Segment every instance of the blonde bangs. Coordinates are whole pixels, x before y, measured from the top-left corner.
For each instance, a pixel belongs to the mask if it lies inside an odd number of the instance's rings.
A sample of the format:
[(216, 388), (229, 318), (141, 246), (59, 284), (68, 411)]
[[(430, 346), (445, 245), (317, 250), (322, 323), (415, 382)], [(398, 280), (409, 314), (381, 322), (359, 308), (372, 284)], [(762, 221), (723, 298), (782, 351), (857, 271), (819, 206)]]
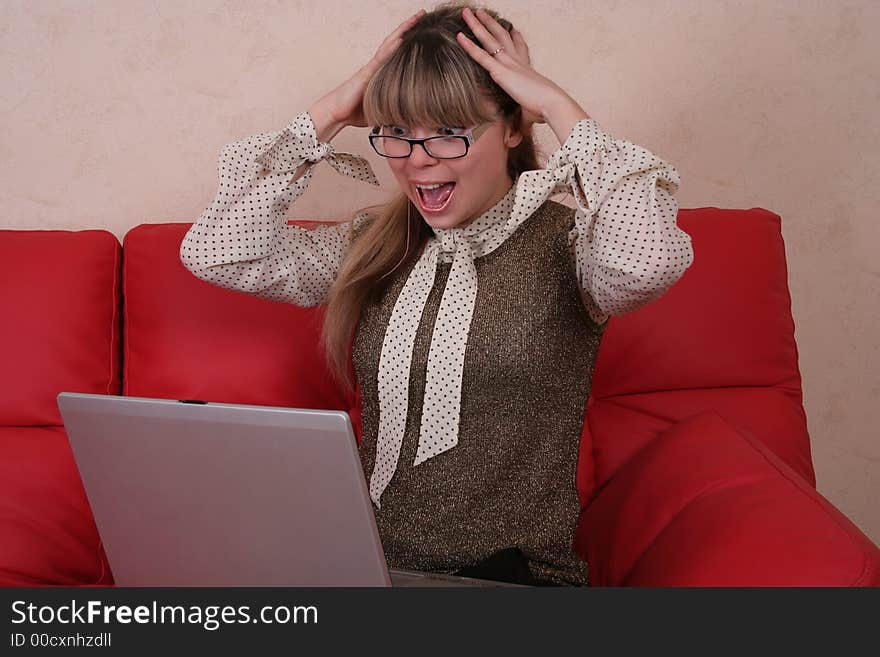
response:
[(448, 126), (467, 127), (493, 120), (493, 116), (487, 112), (483, 104), (486, 98), (472, 67), (477, 65), (455, 41), (451, 43), (437, 34), (419, 41), (404, 42), (388, 62), (374, 75), (367, 88), (364, 99), (365, 118), (370, 125), (394, 125), (430, 127)]

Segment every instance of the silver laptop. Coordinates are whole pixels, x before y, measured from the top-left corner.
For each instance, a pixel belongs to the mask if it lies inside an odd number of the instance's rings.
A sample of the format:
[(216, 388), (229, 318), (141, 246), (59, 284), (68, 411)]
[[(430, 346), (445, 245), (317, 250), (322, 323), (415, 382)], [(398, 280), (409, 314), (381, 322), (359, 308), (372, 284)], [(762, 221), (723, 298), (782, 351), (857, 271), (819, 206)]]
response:
[(122, 586), (178, 587), (231, 586), (509, 586), (513, 584), (446, 575), (387, 569), (349, 416), (344, 412), (61, 392), (56, 400), (116, 583)]

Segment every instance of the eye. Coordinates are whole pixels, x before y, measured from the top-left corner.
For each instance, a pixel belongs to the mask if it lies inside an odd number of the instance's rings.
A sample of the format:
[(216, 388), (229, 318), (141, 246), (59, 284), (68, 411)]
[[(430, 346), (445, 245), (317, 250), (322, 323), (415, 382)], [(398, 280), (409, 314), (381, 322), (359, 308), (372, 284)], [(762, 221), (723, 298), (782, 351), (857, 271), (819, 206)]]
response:
[(407, 131), (405, 127), (399, 126), (388, 126), (391, 135), (398, 136), (406, 135)]
[(438, 129), (438, 134), (441, 134), (443, 136), (451, 136), (458, 135), (466, 129), (462, 127), (451, 127), (445, 126)]

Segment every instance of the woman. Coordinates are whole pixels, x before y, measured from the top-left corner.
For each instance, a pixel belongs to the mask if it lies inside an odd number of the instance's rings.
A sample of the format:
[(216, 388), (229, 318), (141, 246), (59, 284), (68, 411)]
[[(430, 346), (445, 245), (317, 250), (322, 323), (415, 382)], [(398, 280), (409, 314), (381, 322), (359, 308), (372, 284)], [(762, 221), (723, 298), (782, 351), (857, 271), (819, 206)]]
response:
[[(466, 574), (532, 583), (587, 584), (587, 568), (571, 547), (580, 507), (575, 479), (579, 443), (596, 353), (609, 316), (629, 312), (663, 295), (693, 260), (689, 236), (677, 227), (677, 170), (636, 145), (610, 137), (562, 88), (532, 69), (524, 36), (494, 12), (450, 3), (411, 17), (390, 34), (367, 65), (277, 132), (263, 133), (226, 145), (220, 156), (220, 190), (181, 243), (181, 260), (198, 277), (224, 287), (303, 306), (327, 305), (322, 338), (331, 368), (344, 385), (353, 385), (348, 368), (350, 355), (361, 396), (363, 435), (360, 452), (387, 561), (391, 567)], [(310, 230), (286, 225), (287, 208), (307, 189), (314, 163), (324, 159), (341, 173), (378, 185), (366, 159), (334, 152), (328, 143), (344, 126), (370, 127), (369, 143), (387, 162), (401, 189), (392, 203), (358, 211), (351, 221)], [(562, 145), (544, 169), (538, 165), (530, 127), (548, 123)], [(574, 193), (576, 210), (547, 199), (562, 190)]]

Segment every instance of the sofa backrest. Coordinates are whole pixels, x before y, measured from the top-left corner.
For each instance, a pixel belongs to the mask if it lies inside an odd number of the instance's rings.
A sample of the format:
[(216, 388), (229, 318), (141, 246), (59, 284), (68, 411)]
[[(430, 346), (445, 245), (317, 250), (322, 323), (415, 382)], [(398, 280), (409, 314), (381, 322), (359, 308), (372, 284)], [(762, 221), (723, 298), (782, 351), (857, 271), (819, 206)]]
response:
[[(780, 216), (758, 207), (750, 210), (701, 208), (680, 210), (679, 226), (691, 235), (696, 259), (679, 282), (659, 299), (629, 314), (611, 318), (600, 348), (587, 413), (577, 480), (583, 498), (602, 486), (620, 466), (661, 433), (680, 420), (713, 409), (732, 424), (756, 436), (810, 483), (815, 483), (804, 413)], [(124, 394), (355, 411), (357, 401), (342, 394), (330, 377), (317, 345), (323, 308), (308, 309), (281, 304), (222, 289), (193, 277), (179, 262), (179, 245), (191, 223), (144, 224), (131, 230), (124, 239)], [(309, 227), (322, 222), (296, 221)]]
[(97, 394), (119, 394), (121, 390), (121, 246), (114, 234), (103, 230), (1, 230), (0, 235), (0, 586), (112, 584), (110, 571), (57, 407), (57, 394), (63, 391)]
[(61, 391), (101, 394), (119, 394), (121, 387), (120, 364), (120, 272), (122, 257), (120, 244), (113, 234), (104, 230), (3, 230), (0, 239), (0, 363), (0, 426), (62, 426), (56, 398)]
[[(0, 426), (61, 425), (55, 397), (62, 390), (82, 392), (352, 410), (355, 401), (341, 392), (329, 376), (317, 344), (323, 310), (284, 305), (225, 290), (196, 279), (179, 263), (178, 248), (189, 222), (138, 225), (125, 236), (124, 251), (108, 231), (4, 231), (0, 245), (0, 308), (11, 309), (0, 325), (0, 357), (5, 373), (0, 379)], [(747, 210), (703, 208), (680, 210), (679, 225), (691, 235), (696, 259), (680, 281), (660, 299), (628, 314), (611, 318), (600, 348), (588, 408), (585, 441), (590, 443), (580, 475), (582, 490), (603, 484), (615, 471), (659, 433), (681, 419), (711, 408), (761, 440), (808, 481), (814, 481), (804, 412), (780, 216), (759, 208)], [(125, 317), (120, 338), (120, 307)]]
[(227, 290), (197, 279), (179, 261), (180, 243), (190, 226), (188, 222), (139, 225), (125, 234), (123, 280), (124, 320), (123, 394), (130, 396), (187, 399), (259, 405), (350, 410), (353, 400), (345, 396), (331, 379), (318, 344), (323, 308), (302, 308), (261, 299), (243, 293)]
[(760, 208), (744, 210), (708, 207), (680, 210), (678, 225), (693, 238), (694, 262), (683, 276), (662, 298), (631, 313), (611, 318), (599, 351), (588, 410), (597, 488), (602, 485), (626, 462), (656, 436), (680, 420), (713, 409), (732, 424), (752, 433), (810, 483), (815, 484), (804, 410), (780, 216)]

